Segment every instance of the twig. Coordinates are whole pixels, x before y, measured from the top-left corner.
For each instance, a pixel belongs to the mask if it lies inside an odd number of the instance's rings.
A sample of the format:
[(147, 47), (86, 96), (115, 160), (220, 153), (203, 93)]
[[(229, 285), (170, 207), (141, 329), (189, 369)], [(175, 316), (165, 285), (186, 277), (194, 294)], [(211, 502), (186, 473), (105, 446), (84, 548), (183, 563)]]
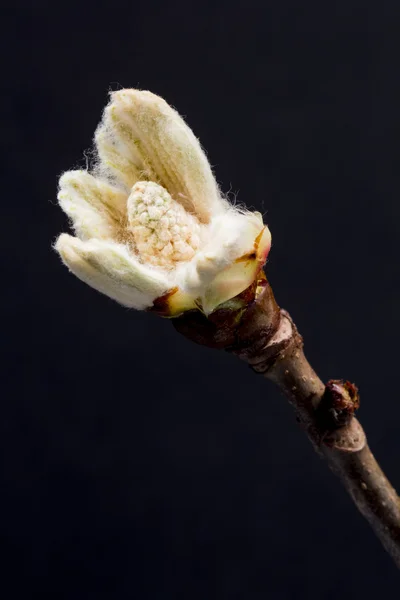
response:
[(367, 443), (366, 435), (360, 423), (353, 415), (359, 403), (357, 389), (347, 382), (331, 381), (325, 386), (315, 373), (304, 355), (302, 339), (288, 314), (281, 310), (281, 318), (275, 334), (262, 350), (246, 358), (255, 371), (263, 373), (265, 377), (276, 383), (288, 398), (316, 451), (326, 459), (330, 467), (340, 479), (360, 511), (367, 520), (396, 564), (400, 569), (400, 499), (376, 461)]
[(174, 320), (175, 328), (194, 341), (214, 347), (224, 348), (249, 363), (254, 371), (260, 373), (277, 384), (286, 395), (296, 412), (298, 420), (306, 432), (316, 451), (323, 457), (345, 486), (357, 507), (367, 520), (396, 564), (400, 569), (400, 499), (376, 461), (368, 446), (365, 433), (354, 413), (359, 404), (358, 389), (348, 382), (333, 380), (324, 385), (307, 361), (303, 351), (303, 341), (288, 313), (280, 309), (276, 303), (270, 285), (264, 279), (261, 291), (243, 314), (236, 315), (231, 311), (228, 321), (226, 311), (216, 311), (212, 323), (197, 311)]
[[(336, 401), (340, 405), (340, 386), (344, 397), (346, 393), (346, 387), (335, 382), (337, 397), (333, 399), (330, 390), (331, 386), (325, 387), (313, 370), (304, 355), (302, 339), (294, 328), (291, 341), (284, 351), (280, 352), (276, 360), (265, 372), (265, 376), (275, 382), (288, 397), (316, 450), (327, 460), (330, 467), (340, 479), (353, 499), (354, 503), (367, 520), (396, 564), (400, 569), (400, 502), (398, 496), (369, 449), (365, 433), (360, 423), (351, 413), (351, 409), (344, 409), (345, 424), (337, 428), (325, 428), (331, 419), (331, 411), (337, 412), (334, 406)], [(282, 320), (289, 320), (288, 315), (282, 314)], [(332, 397), (332, 404), (323, 400)]]

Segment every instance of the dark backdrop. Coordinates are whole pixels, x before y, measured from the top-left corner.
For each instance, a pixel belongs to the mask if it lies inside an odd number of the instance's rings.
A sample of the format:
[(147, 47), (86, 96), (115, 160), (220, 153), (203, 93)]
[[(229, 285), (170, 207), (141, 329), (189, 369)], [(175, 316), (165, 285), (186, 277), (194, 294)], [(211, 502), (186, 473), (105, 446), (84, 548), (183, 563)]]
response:
[(323, 379), (345, 377), (358, 383), (363, 397), (360, 414), (375, 452), (394, 484), (400, 488), (399, 319), (400, 288), (399, 263), (400, 6), (396, 1), (162, 2), (7, 2), (4, 8), (1, 139), (4, 144), (1, 226), (3, 365), (0, 426), (1, 492), (2, 598), (115, 599), (347, 600), (396, 597), (399, 581), (394, 566), (333, 476), (313, 451), (283, 396), (233, 357), (191, 344), (175, 332), (168, 321), (124, 309), (79, 282), (61, 265), (50, 244), (69, 224), (56, 203), (57, 178), (63, 170), (85, 165), (85, 157), (110, 89), (137, 87), (161, 94), (183, 114), (205, 147), (224, 191), (238, 192), (239, 200), (266, 213), (274, 242), (267, 270), (280, 304), (290, 310), (306, 340), (307, 355)]

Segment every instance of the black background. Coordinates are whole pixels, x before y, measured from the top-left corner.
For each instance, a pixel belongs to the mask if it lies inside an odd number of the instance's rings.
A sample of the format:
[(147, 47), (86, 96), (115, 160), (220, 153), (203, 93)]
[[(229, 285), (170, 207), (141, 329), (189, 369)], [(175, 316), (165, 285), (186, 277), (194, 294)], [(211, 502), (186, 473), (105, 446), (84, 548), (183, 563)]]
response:
[(230, 356), (193, 345), (177, 334), (168, 321), (124, 309), (76, 280), (60, 263), (50, 244), (69, 224), (55, 202), (58, 176), (67, 168), (82, 167), (109, 90), (135, 86), (158, 93), (179, 110), (204, 144), (223, 190), (238, 194), (239, 200), (265, 213), (274, 239), (267, 270), (279, 303), (289, 309), (305, 338), (308, 357), (323, 379), (342, 377), (358, 382), (362, 395), (361, 417), (374, 451), (395, 486), (400, 488), (399, 319), (400, 287), (399, 269), (400, 9), (398, 1), (212, 2), (115, 2), (9, 2), (3, 7), (1, 140), (4, 146), (1, 210), (2, 304), (1, 489), (2, 598), (102, 599), (342, 599), (396, 597), (399, 581), (393, 564), (324, 463), (314, 453), (285, 399), (267, 382)]

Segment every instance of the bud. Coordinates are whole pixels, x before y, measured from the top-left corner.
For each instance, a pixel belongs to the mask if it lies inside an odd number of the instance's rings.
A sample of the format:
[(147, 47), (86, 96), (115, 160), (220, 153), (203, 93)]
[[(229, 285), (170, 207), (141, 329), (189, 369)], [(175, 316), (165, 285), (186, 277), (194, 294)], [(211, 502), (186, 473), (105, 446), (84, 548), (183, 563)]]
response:
[(95, 137), (98, 160), (93, 172), (71, 170), (61, 177), (58, 199), (61, 207), (70, 218), (76, 237), (62, 233), (54, 245), (65, 264), (77, 277), (125, 306), (156, 311), (165, 316), (177, 316), (189, 310), (198, 309), (208, 316), (220, 305), (239, 295), (256, 281), (270, 249), (271, 236), (259, 213), (252, 213), (233, 206), (222, 198), (206, 157), (193, 133), (178, 114), (163, 100), (152, 93), (133, 90), (123, 90), (113, 93)]

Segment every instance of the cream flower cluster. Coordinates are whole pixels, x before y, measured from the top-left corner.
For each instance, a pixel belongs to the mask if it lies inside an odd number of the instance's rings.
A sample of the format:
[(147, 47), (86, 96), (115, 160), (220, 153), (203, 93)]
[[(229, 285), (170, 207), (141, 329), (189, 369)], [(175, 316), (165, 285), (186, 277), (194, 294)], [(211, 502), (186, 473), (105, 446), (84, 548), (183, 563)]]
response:
[(191, 260), (199, 249), (200, 243), (201, 226), (197, 218), (186, 211), (177, 201), (173, 200), (167, 190), (153, 182), (139, 182), (133, 186), (127, 205), (129, 225), (138, 253), (144, 262), (168, 268), (175, 263)]
[(150, 309), (162, 298), (167, 316), (175, 316), (196, 307), (208, 315), (219, 305), (238, 295), (255, 280), (266, 259), (271, 243), (271, 236), (259, 213), (238, 209), (222, 198), (206, 157), (197, 139), (183, 120), (164, 100), (150, 92), (127, 89), (113, 93), (95, 135), (98, 161), (92, 173), (82, 170), (66, 172), (61, 178), (58, 198), (60, 206), (70, 218), (76, 236), (61, 234), (56, 242), (55, 247), (67, 267), (81, 280), (124, 305), (138, 309)]

